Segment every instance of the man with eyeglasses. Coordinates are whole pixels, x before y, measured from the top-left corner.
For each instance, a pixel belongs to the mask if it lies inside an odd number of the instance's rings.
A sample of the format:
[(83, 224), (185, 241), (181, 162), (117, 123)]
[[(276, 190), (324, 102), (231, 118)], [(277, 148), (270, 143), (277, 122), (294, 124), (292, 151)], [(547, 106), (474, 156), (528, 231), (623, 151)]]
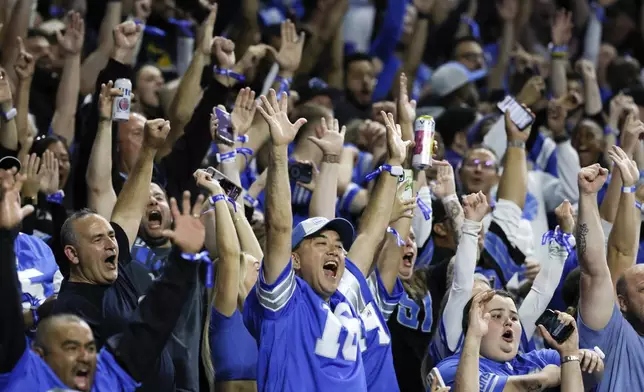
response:
[(484, 52), (478, 40), (473, 37), (469, 36), (468, 37), (464, 37), (457, 40), (454, 45), (453, 60), (465, 65), (470, 71), (477, 71), (486, 67)]

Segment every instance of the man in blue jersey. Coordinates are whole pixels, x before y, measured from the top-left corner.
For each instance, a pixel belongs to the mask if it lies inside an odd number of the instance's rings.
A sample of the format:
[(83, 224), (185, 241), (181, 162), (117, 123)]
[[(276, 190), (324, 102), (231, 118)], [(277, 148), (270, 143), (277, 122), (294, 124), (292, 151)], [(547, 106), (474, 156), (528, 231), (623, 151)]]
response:
[(198, 219), (202, 198), (190, 211), (189, 194), (184, 198), (184, 215), (179, 215), (175, 202), (173, 210), (175, 217), (175, 230), (163, 233), (175, 242), (169, 267), (172, 271), (155, 282), (141, 303), (141, 312), (133, 316), (130, 323), (122, 333), (109, 339), (102, 350), (98, 354), (91, 327), (78, 316), (66, 314), (53, 316), (44, 320), (38, 328), (33, 347), (29, 348), (25, 339), (19, 282), (17, 278), (13, 242), (17, 233), (16, 228), (25, 216), (34, 211), (32, 205), (21, 208), (19, 193), (25, 177), (21, 175), (14, 177), (14, 171), (0, 170), (0, 295), (3, 299), (0, 303), (0, 332), (0, 390), (7, 392), (44, 391), (56, 388), (68, 388), (80, 391), (133, 391), (140, 385), (139, 380), (153, 370), (176, 323), (193, 284), (198, 263), (181, 259), (201, 251), (205, 237), (205, 229)]
[[(367, 385), (363, 360), (359, 350), (363, 334), (362, 325), (353, 307), (337, 289), (345, 269), (345, 250), (352, 246), (353, 229), (348, 222), (338, 219), (327, 222), (323, 220), (308, 220), (292, 234), (292, 213), (289, 205), (290, 195), (287, 166), (287, 147), (305, 121), (301, 119), (292, 124), (287, 116), (287, 99), (285, 93), (278, 104), (275, 92), (271, 90), (268, 98), (262, 97), (263, 106), (258, 109), (269, 125), (271, 137), (270, 157), (267, 175), (266, 202), (267, 247), (258, 283), (248, 296), (244, 308), (244, 318), (248, 329), (259, 342), (258, 379), (258, 391), (336, 391), (340, 390), (367, 391)], [(397, 133), (392, 139), (397, 139), (396, 150), (389, 163), (393, 166), (399, 166), (406, 147)], [(371, 254), (372, 261), (376, 246), (366, 250), (367, 241), (359, 237), (353, 247), (360, 243), (365, 244), (357, 248)], [(339, 162), (339, 156), (326, 156), (322, 159), (331, 162)], [(362, 236), (371, 235), (370, 228)], [(296, 249), (291, 249), (294, 243), (298, 245)]]

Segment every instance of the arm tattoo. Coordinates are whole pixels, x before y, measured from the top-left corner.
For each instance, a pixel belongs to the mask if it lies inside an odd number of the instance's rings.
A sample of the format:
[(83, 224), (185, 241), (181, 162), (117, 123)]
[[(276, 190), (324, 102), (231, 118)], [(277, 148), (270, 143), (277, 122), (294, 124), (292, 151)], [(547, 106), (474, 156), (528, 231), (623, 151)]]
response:
[(457, 245), (460, 241), (462, 232), (461, 232), (464, 219), (464, 215), (462, 207), (458, 199), (447, 201), (444, 206), (446, 213), (447, 217), (451, 222), (453, 226), (455, 240)]
[(581, 223), (583, 224), (578, 225), (577, 233), (576, 237), (577, 249), (579, 255), (582, 256), (586, 253), (587, 241), (588, 227), (586, 223)]

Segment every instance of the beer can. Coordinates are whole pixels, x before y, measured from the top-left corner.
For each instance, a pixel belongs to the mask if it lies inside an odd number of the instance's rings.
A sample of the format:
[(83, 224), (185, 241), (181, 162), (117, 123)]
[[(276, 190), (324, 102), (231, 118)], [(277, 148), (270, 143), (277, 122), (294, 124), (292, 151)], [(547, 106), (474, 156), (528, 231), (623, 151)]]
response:
[(112, 120), (116, 122), (124, 122), (128, 121), (130, 116), (131, 98), (132, 82), (128, 79), (122, 78), (116, 80), (114, 87), (119, 89), (121, 93), (120, 95), (114, 98), (112, 112)]
[(414, 124), (415, 138), (415, 142), (414, 153), (412, 159), (412, 167), (417, 170), (424, 170), (432, 166), (433, 152), (434, 142), (435, 122), (432, 116), (423, 115), (417, 118)]

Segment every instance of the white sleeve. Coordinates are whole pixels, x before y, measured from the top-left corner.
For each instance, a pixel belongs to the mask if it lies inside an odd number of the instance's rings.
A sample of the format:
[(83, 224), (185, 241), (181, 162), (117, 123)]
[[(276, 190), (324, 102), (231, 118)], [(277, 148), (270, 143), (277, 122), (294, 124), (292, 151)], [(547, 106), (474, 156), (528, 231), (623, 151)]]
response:
[[(519, 311), (519, 315), (523, 328), (524, 333), (528, 340), (531, 339), (536, 329), (535, 323), (538, 318), (546, 309), (551, 300), (554, 293), (559, 284), (568, 252), (565, 247), (554, 240), (550, 240), (548, 245), (549, 249), (548, 253), (549, 257), (546, 263), (541, 264), (542, 268), (533, 283), (530, 291), (521, 305)], [(574, 246), (574, 237), (570, 237), (571, 245)]]
[(569, 200), (571, 204), (577, 203), (579, 198), (577, 179), (578, 174), (581, 169), (578, 154), (571, 145), (570, 141), (557, 144), (557, 169), (558, 177), (554, 177), (553, 175), (546, 172), (541, 172), (542, 186), (542, 193), (544, 198), (546, 210), (552, 211), (565, 200)]
[(507, 136), (505, 130), (504, 116), (500, 116), (497, 120), (491, 127), (487, 134), (483, 137), (483, 143), (493, 151), (500, 160), (504, 156), (507, 146)]
[(532, 227), (529, 221), (522, 218), (522, 212), (518, 205), (510, 201), (501, 198), (496, 204), (492, 216), (492, 222), (499, 226), (507, 238), (510, 244), (520, 250), (524, 257), (528, 258), (534, 254), (534, 248)]
[[(430, 219), (426, 220), (421, 209), (417, 206), (414, 211), (414, 215), (412, 219), (412, 225), (416, 238), (416, 242), (419, 248), (425, 245), (431, 234), (433, 221), (433, 213), (430, 212)], [(429, 186), (424, 186), (418, 190), (418, 198), (429, 207), (431, 211), (432, 201), (431, 192)]]
[(449, 296), (442, 317), (445, 329), (448, 347), (452, 351), (456, 351), (457, 346), (462, 333), (462, 316), (464, 307), (471, 298), (474, 281), (474, 274), (477, 262), (478, 240), (478, 236), (481, 229), (481, 223), (465, 219), (462, 228), (463, 234), (456, 251), (452, 284), (449, 290)]

